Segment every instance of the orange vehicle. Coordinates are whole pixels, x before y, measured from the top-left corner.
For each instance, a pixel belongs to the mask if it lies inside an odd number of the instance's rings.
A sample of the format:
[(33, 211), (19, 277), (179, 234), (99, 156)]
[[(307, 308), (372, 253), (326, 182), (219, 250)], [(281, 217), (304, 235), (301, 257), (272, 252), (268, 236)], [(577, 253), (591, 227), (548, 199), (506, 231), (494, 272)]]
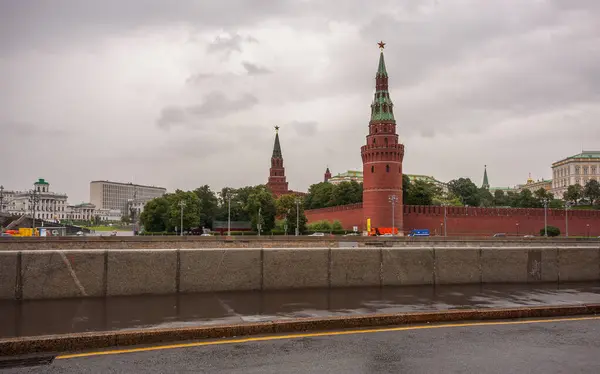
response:
[(371, 228), (370, 233), (369, 231), (369, 236), (382, 236), (387, 234), (390, 235), (397, 235), (398, 233), (398, 228), (385, 227), (382, 227), (378, 228)]

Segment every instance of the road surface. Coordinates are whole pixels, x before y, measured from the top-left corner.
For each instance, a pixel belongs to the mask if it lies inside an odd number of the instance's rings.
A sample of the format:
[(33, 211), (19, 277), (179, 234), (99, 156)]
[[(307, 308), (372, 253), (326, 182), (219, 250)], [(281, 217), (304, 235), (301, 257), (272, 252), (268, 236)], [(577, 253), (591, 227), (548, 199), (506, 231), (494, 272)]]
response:
[(296, 335), (241, 338), (236, 340), (205, 341), (172, 346), (132, 348), (121, 351), (106, 351), (77, 356), (59, 356), (50, 365), (5, 369), (2, 373), (203, 373), (428, 373), (600, 373), (600, 316), (576, 318), (490, 322), (403, 327), (380, 330), (354, 330)]

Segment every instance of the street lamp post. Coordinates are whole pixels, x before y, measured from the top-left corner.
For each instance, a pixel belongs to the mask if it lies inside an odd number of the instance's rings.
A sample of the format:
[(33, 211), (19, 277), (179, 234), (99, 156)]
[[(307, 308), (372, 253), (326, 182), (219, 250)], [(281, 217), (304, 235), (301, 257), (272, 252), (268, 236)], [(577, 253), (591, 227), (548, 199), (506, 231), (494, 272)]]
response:
[(296, 208), (296, 221), (295, 236), (299, 236), (300, 231), (299, 230), (299, 206), (301, 201), (302, 200), (298, 197), (295, 198)]
[(262, 235), (261, 234), (261, 227), (262, 229), (261, 222), (261, 207), (259, 207), (258, 214), (257, 224), (258, 236)]
[(590, 224), (587, 224), (587, 237), (590, 237)]
[(35, 219), (36, 207), (39, 202), (40, 198), (40, 194), (34, 189), (30, 191), (29, 197), (29, 201), (31, 205), (32, 211), (32, 228), (35, 229)]
[(186, 202), (183, 200), (182, 199), (179, 203), (180, 209), (181, 207), (180, 214), (180, 236), (183, 236), (183, 215), (184, 209), (186, 206)]
[(226, 199), (227, 197), (228, 203), (228, 225), (227, 236), (231, 236), (231, 196), (231, 192), (227, 192)]
[(389, 198), (392, 208), (392, 235), (395, 235), (395, 204), (397, 203), (398, 199), (399, 198), (395, 195), (390, 195)]
[(569, 237), (568, 218), (568, 211), (571, 207), (571, 205), (569, 201), (565, 202), (565, 231), (566, 237)]
[(443, 222), (444, 228), (444, 237), (447, 237), (447, 204), (445, 203), (443, 204), (444, 208), (444, 224)]
[(0, 185), (0, 214), (3, 210), (4, 204), (4, 192), (3, 194), (4, 189), (3, 185)]
[(516, 226), (517, 236), (519, 236), (519, 224), (517, 221)]
[(543, 198), (542, 201), (542, 202), (544, 206), (544, 236), (547, 237), (548, 237), (547, 228), (547, 210), (549, 201), (547, 198)]

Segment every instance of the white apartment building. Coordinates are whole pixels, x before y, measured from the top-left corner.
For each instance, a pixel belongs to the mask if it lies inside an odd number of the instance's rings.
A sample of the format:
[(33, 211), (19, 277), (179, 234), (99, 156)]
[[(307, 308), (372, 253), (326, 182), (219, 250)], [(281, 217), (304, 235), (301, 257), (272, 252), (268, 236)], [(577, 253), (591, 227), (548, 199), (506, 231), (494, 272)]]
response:
[(143, 210), (145, 203), (157, 197), (161, 197), (166, 193), (166, 189), (161, 187), (149, 186), (135, 184), (106, 181), (92, 181), (90, 184), (90, 203), (94, 204), (97, 209), (105, 209), (120, 210), (124, 212), (129, 210), (132, 205), (139, 211)]
[(563, 194), (567, 191), (568, 186), (576, 184), (583, 186), (590, 180), (595, 180), (600, 181), (600, 151), (582, 151), (582, 153), (563, 159), (552, 164), (552, 171), (553, 175), (552, 188), (551, 192), (558, 198), (562, 198)]
[(50, 191), (50, 184), (44, 179), (39, 178), (33, 185), (33, 190), (17, 191), (3, 191), (3, 211), (10, 213), (9, 214), (26, 215), (31, 216), (35, 211), (35, 218), (39, 219), (55, 221), (67, 218), (68, 210), (67, 199), (67, 195), (63, 193), (58, 193)]
[(119, 209), (96, 209), (94, 214), (99, 217), (102, 222), (117, 222), (121, 221), (124, 212)]

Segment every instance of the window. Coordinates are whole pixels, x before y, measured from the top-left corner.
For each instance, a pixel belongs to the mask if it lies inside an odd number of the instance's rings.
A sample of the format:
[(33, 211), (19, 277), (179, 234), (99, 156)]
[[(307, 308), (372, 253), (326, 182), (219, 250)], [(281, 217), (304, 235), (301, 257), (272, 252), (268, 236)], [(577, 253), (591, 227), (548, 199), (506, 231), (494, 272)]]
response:
[(371, 172), (374, 173), (374, 166), (371, 167)]
[(386, 172), (388, 172), (389, 174), (390, 169), (389, 165), (386, 165)]
[(385, 145), (387, 146), (388, 144), (388, 140), (387, 136), (384, 140)]
[(377, 139), (373, 138), (373, 142), (371, 142), (375, 145), (376, 144), (376, 140)]

